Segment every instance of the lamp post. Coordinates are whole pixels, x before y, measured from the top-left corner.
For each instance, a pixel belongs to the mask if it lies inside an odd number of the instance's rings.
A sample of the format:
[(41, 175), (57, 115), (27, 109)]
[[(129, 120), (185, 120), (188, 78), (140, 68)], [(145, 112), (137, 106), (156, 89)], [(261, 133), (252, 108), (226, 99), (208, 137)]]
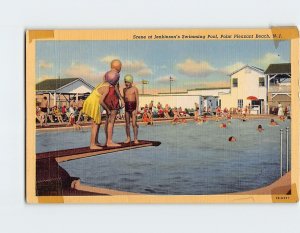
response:
[(142, 94), (144, 94), (144, 86), (145, 84), (149, 84), (149, 81), (145, 80), (142, 80)]
[(172, 81), (175, 81), (173, 77), (172, 79), (171, 75), (169, 78), (170, 84), (170, 95), (171, 93), (171, 85)]

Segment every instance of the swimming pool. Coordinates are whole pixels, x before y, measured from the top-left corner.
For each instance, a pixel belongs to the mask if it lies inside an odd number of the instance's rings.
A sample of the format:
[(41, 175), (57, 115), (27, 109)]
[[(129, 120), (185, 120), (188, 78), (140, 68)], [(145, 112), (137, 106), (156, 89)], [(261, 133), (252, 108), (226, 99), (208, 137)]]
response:
[[(262, 187), (272, 183), (280, 177), (280, 130), (290, 126), (290, 121), (280, 122), (280, 127), (268, 127), (269, 120), (251, 120), (244, 122), (237, 120), (232, 120), (232, 124), (223, 130), (218, 127), (220, 122), (210, 121), (201, 125), (191, 122), (185, 124), (173, 125), (166, 123), (153, 126), (139, 126), (139, 139), (161, 141), (161, 145), (157, 147), (149, 147), (97, 156), (60, 163), (60, 164), (71, 176), (80, 177), (81, 183), (92, 186), (109, 188), (124, 191), (151, 194), (169, 194), (173, 195), (210, 194), (228, 193), (245, 191)], [(37, 133), (37, 152), (66, 149), (87, 146), (89, 142), (89, 129), (84, 131), (54, 132)], [(124, 126), (116, 126), (114, 134), (115, 141), (122, 141), (126, 138)], [(256, 129), (259, 123), (266, 129), (260, 134)], [(235, 136), (238, 142), (232, 143), (228, 142), (229, 136)], [(104, 141), (102, 127), (100, 141)], [(285, 156), (286, 148), (282, 148)]]

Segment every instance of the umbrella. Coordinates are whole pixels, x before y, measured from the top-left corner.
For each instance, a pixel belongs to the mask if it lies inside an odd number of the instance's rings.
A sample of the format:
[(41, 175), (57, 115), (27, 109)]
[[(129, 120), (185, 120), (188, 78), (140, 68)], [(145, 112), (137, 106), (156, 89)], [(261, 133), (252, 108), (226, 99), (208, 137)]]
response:
[(249, 96), (248, 95), (247, 100), (258, 100), (258, 98), (254, 96)]

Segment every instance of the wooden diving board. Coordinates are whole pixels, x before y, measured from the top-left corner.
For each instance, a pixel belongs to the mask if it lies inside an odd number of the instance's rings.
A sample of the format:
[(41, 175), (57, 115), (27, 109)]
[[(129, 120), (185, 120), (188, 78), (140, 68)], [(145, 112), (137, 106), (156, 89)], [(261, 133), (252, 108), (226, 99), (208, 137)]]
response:
[(57, 162), (61, 162), (78, 159), (83, 158), (110, 153), (115, 152), (140, 148), (152, 146), (159, 146), (162, 142), (154, 141), (140, 140), (138, 144), (134, 144), (133, 142), (127, 143), (120, 143), (122, 147), (104, 147), (101, 149), (92, 150), (88, 147), (76, 148), (63, 150), (38, 153), (36, 154), (36, 158), (37, 160), (50, 158), (55, 158)]

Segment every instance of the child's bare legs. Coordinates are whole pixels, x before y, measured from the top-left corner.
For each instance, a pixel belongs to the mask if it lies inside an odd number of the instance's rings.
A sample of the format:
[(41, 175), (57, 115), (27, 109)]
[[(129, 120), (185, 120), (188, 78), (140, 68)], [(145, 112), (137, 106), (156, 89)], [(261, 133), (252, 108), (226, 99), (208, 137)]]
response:
[[(150, 124), (153, 125), (153, 119), (152, 112), (150, 113), (149, 111), (147, 114), (150, 121)], [(136, 122), (137, 120), (137, 113), (135, 114), (136, 116)]]
[(82, 113), (82, 111), (80, 111), (79, 114), (76, 124), (78, 124), (80, 121)]
[(71, 126), (72, 124), (72, 122), (73, 114), (70, 114), (69, 119), (67, 126)]
[(96, 141), (98, 137), (98, 135), (100, 124), (98, 124), (93, 121), (92, 120), (91, 131), (90, 147), (90, 149), (102, 149), (102, 147), (98, 146), (96, 143)]
[(132, 112), (132, 124), (134, 135), (134, 143), (136, 144), (140, 143), (139, 142), (137, 138), (138, 136), (138, 132), (137, 117), (137, 112), (136, 110)]
[(49, 114), (48, 117), (52, 124), (54, 122), (53, 117), (53, 116)]
[(130, 132), (130, 114), (129, 112), (125, 112), (125, 116), (126, 130), (126, 135), (127, 137), (124, 143), (129, 143), (131, 141)]
[(100, 141), (99, 143), (98, 138), (100, 127), (101, 124), (100, 123), (97, 129), (95, 140), (95, 144), (99, 146), (101, 146)]
[(107, 129), (107, 141), (106, 145), (109, 147), (118, 147), (122, 145), (113, 142), (112, 139), (114, 124), (117, 112), (116, 110), (111, 110), (111, 114), (108, 116)]
[(59, 123), (63, 123), (62, 116), (58, 116), (57, 118), (58, 118)]

